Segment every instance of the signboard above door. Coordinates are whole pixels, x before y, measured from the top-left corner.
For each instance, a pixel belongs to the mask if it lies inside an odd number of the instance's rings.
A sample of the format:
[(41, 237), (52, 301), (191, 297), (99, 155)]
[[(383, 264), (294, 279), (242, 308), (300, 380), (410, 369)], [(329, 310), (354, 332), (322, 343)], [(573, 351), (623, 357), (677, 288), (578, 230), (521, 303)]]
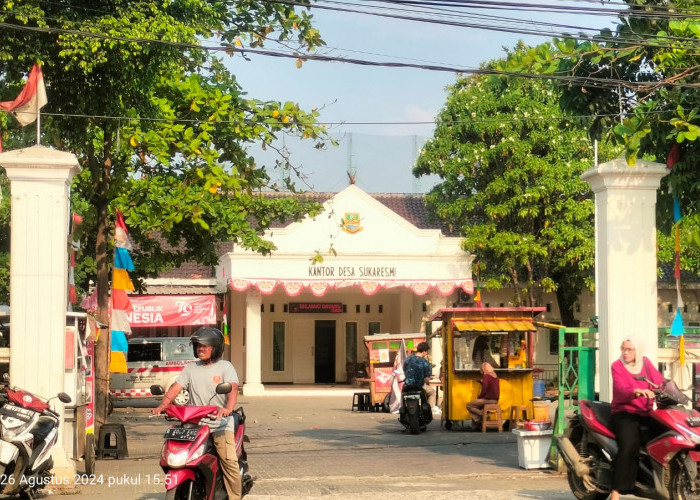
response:
[(315, 303), (295, 302), (291, 302), (289, 305), (289, 313), (343, 313), (343, 303)]

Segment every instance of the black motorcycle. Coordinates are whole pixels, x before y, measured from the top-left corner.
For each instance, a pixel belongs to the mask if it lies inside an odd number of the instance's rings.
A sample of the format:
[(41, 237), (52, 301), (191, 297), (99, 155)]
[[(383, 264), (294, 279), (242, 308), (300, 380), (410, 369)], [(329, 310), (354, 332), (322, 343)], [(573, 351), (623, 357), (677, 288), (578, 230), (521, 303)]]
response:
[(422, 431), (426, 430), (427, 426), (432, 420), (432, 410), (427, 400), (425, 392), (421, 386), (404, 386), (402, 393), (402, 405), (399, 411), (399, 422), (412, 434), (418, 434)]

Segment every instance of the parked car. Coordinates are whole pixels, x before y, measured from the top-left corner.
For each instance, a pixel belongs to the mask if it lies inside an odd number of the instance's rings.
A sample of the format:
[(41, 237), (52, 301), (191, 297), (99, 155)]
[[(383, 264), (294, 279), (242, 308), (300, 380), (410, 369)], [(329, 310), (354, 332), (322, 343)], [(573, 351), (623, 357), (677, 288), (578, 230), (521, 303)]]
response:
[[(183, 337), (159, 337), (157, 338), (132, 338), (128, 340), (127, 366), (128, 373), (112, 373), (110, 379), (110, 388), (111, 396), (116, 399), (162, 397), (153, 395), (150, 390), (151, 385), (160, 385), (167, 390), (175, 381), (186, 365), (196, 361), (189, 338)], [(189, 401), (189, 392), (184, 388), (173, 401), (175, 405), (186, 405)]]

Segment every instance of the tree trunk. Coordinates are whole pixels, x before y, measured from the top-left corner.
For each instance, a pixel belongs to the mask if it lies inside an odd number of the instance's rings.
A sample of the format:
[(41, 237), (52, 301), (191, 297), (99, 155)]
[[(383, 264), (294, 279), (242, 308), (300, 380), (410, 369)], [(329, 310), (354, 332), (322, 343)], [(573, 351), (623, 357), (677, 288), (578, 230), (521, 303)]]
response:
[(107, 223), (107, 206), (105, 202), (98, 207), (97, 235), (96, 246), (97, 278), (97, 295), (98, 303), (97, 318), (99, 323), (105, 326), (100, 331), (100, 335), (95, 347), (95, 419), (97, 431), (101, 425), (107, 422), (108, 414), (109, 385), (110, 346), (109, 311), (109, 268), (107, 260), (107, 249), (109, 238)]
[(95, 413), (96, 431), (99, 432), (99, 427), (107, 422), (110, 394), (109, 387), (111, 340), (109, 321), (109, 307), (110, 289), (108, 251), (111, 232), (108, 224), (109, 218), (108, 210), (109, 206), (108, 195), (111, 177), (111, 160), (112, 134), (109, 127), (104, 127), (105, 132), (104, 153), (104, 159), (95, 170), (99, 170), (98, 183), (95, 206), (97, 211), (96, 236), (97, 298), (98, 305), (97, 314), (97, 321), (105, 327), (100, 329), (100, 335), (95, 347)]

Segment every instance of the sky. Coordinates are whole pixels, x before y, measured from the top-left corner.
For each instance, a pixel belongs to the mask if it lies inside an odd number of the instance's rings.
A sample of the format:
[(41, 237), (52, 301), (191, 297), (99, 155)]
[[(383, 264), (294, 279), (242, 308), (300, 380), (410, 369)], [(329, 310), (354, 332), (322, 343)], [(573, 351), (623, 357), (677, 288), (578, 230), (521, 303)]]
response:
[[(414, 161), (426, 139), (433, 135), (433, 122), (448, 97), (448, 86), (456, 82), (457, 73), (410, 68), (390, 68), (333, 62), (307, 61), (298, 69), (294, 59), (249, 54), (250, 62), (237, 55), (227, 63), (250, 98), (296, 102), (304, 109), (320, 108), (320, 122), (329, 124), (329, 132), (340, 144), (323, 151), (314, 150), (310, 141), (282, 138), (284, 146), (290, 151), (292, 162), (304, 172), (305, 178), (297, 181), (298, 187), (308, 190), (337, 192), (348, 185), (348, 170), (355, 172), (357, 186), (368, 192), (425, 193), (440, 180), (434, 176), (416, 179), (411, 172)], [(446, 66), (452, 68), (478, 68), (481, 63), (504, 56), (504, 47), (511, 48), (521, 39), (530, 44), (542, 43), (551, 37), (512, 34), (499, 31), (384, 18), (354, 13), (312, 9), (315, 23), (327, 45), (319, 53), (342, 57)], [(467, 13), (479, 13), (581, 27), (598, 28), (611, 25), (613, 16), (594, 16), (505, 10), (475, 11), (471, 8)], [(601, 7), (601, 2), (585, 1), (539, 0), (539, 4), (556, 6), (571, 5)], [(253, 148), (252, 152), (258, 162), (269, 166), (274, 163), (274, 153)], [(387, 5), (380, 2), (331, 2), (323, 0), (319, 5), (334, 5), (353, 8), (364, 5)], [(280, 49), (277, 43), (267, 43), (265, 49)], [(280, 173), (271, 168), (270, 174), (274, 180)], [(514, 22), (504, 21), (502, 25), (514, 27)], [(455, 14), (446, 18), (462, 20)], [(535, 3), (519, 0), (519, 4)]]

